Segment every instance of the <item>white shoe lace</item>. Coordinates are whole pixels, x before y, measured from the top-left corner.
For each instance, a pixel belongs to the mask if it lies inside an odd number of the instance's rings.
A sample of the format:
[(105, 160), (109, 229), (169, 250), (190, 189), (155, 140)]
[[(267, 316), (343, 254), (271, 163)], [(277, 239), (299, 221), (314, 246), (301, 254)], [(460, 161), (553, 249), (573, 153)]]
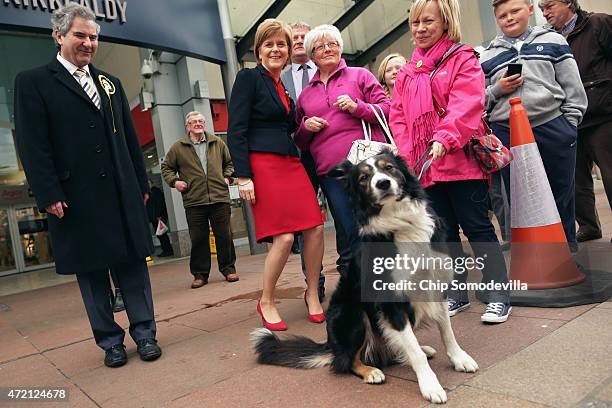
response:
[(492, 302), (487, 305), (485, 312), (485, 314), (491, 314), (500, 315), (503, 311), (504, 307), (504, 303), (500, 302)]

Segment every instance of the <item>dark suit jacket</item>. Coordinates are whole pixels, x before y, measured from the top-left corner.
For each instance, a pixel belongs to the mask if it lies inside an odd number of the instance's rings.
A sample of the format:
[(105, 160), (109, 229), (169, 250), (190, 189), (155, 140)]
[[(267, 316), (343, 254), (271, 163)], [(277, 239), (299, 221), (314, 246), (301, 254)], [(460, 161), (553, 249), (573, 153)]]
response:
[(266, 152), (299, 157), (298, 151), (291, 136), (296, 129), (295, 118), (295, 105), (292, 99), (288, 114), (276, 90), (273, 80), (266, 72), (261, 64), (254, 68), (245, 68), (238, 73), (232, 90), (228, 112), (228, 144), (234, 165), (236, 177), (253, 177), (248, 155), (250, 151)]
[(281, 74), (281, 79), (291, 98), (294, 102), (297, 102), (297, 98), (294, 81), (293, 80), (293, 75), (292, 70), (290, 64), (287, 69)]
[[(88, 65), (100, 97), (102, 107), (99, 111), (71, 74), (54, 58), (49, 65), (22, 72), (17, 75), (15, 82), (15, 120), (18, 149), (30, 187), (41, 210), (58, 201), (66, 201), (68, 206), (62, 220), (50, 214), (48, 225), (56, 262), (56, 271), (61, 274), (72, 274), (104, 269), (120, 263), (144, 258), (154, 251), (142, 194), (148, 191), (147, 178), (139, 142), (132, 122), (129, 105), (119, 79)], [(114, 85), (115, 91), (109, 98), (101, 86), (99, 75), (103, 75)]]

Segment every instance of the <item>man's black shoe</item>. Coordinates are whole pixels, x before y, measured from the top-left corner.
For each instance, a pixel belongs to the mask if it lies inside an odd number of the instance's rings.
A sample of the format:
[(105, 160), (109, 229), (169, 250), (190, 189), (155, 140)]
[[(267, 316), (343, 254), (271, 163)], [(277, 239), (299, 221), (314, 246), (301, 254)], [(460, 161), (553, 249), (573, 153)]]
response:
[(140, 357), (144, 361), (151, 361), (155, 360), (161, 356), (162, 352), (161, 348), (157, 344), (157, 340), (150, 338), (148, 339), (142, 339), (137, 342), (137, 351)]
[(128, 359), (126, 353), (124, 344), (118, 344), (113, 346), (105, 351), (105, 357), (104, 362), (105, 366), (110, 367), (118, 367), (122, 366), (126, 364)]
[(585, 231), (579, 230), (576, 234), (576, 241), (579, 242), (584, 242), (592, 240), (594, 240), (602, 238), (602, 234), (601, 231), (597, 232), (598, 231)]
[(114, 301), (112, 305), (112, 311), (115, 313), (125, 310), (125, 307), (123, 299), (121, 290), (118, 288), (116, 290)]

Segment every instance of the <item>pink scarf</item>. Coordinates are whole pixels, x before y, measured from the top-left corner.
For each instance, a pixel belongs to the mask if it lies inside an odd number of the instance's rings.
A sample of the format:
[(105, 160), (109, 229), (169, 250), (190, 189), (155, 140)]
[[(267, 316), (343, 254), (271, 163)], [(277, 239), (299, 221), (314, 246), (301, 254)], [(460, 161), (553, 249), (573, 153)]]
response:
[(413, 146), (407, 157), (410, 165), (414, 165), (425, 151), (432, 137), (439, 118), (433, 106), (430, 73), (434, 70), (435, 66), (454, 43), (446, 35), (444, 35), (427, 51), (421, 48), (416, 48), (411, 59), (407, 64), (405, 69), (407, 80), (403, 88), (408, 95), (409, 106), (404, 106), (408, 127), (408, 139)]

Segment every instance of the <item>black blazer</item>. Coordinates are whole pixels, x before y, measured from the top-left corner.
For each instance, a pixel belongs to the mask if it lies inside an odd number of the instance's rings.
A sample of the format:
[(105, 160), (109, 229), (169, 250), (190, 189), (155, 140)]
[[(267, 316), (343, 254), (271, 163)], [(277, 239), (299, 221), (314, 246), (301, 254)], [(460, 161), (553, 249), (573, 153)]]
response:
[[(106, 269), (120, 263), (144, 258), (154, 250), (142, 194), (148, 191), (146, 172), (138, 139), (132, 120), (128, 102), (119, 79), (88, 65), (101, 100), (101, 109), (97, 108), (76, 80), (55, 58), (48, 65), (19, 73), (15, 81), (15, 125), (18, 150), (29, 185), (41, 210), (57, 201), (67, 201), (68, 207), (62, 220), (50, 214), (48, 219), (50, 236), (56, 262), (56, 271), (61, 274), (85, 273), (89, 271)], [(101, 75), (116, 88), (107, 95), (101, 85)]]
[(250, 151), (266, 152), (299, 157), (298, 150), (293, 141), (292, 135), (296, 128), (295, 117), (295, 103), (290, 98), (290, 112), (287, 112), (277, 92), (273, 80), (260, 63), (256, 68), (245, 68), (238, 73), (232, 90), (228, 112), (228, 144), (234, 165), (236, 177), (253, 177), (248, 155)]

